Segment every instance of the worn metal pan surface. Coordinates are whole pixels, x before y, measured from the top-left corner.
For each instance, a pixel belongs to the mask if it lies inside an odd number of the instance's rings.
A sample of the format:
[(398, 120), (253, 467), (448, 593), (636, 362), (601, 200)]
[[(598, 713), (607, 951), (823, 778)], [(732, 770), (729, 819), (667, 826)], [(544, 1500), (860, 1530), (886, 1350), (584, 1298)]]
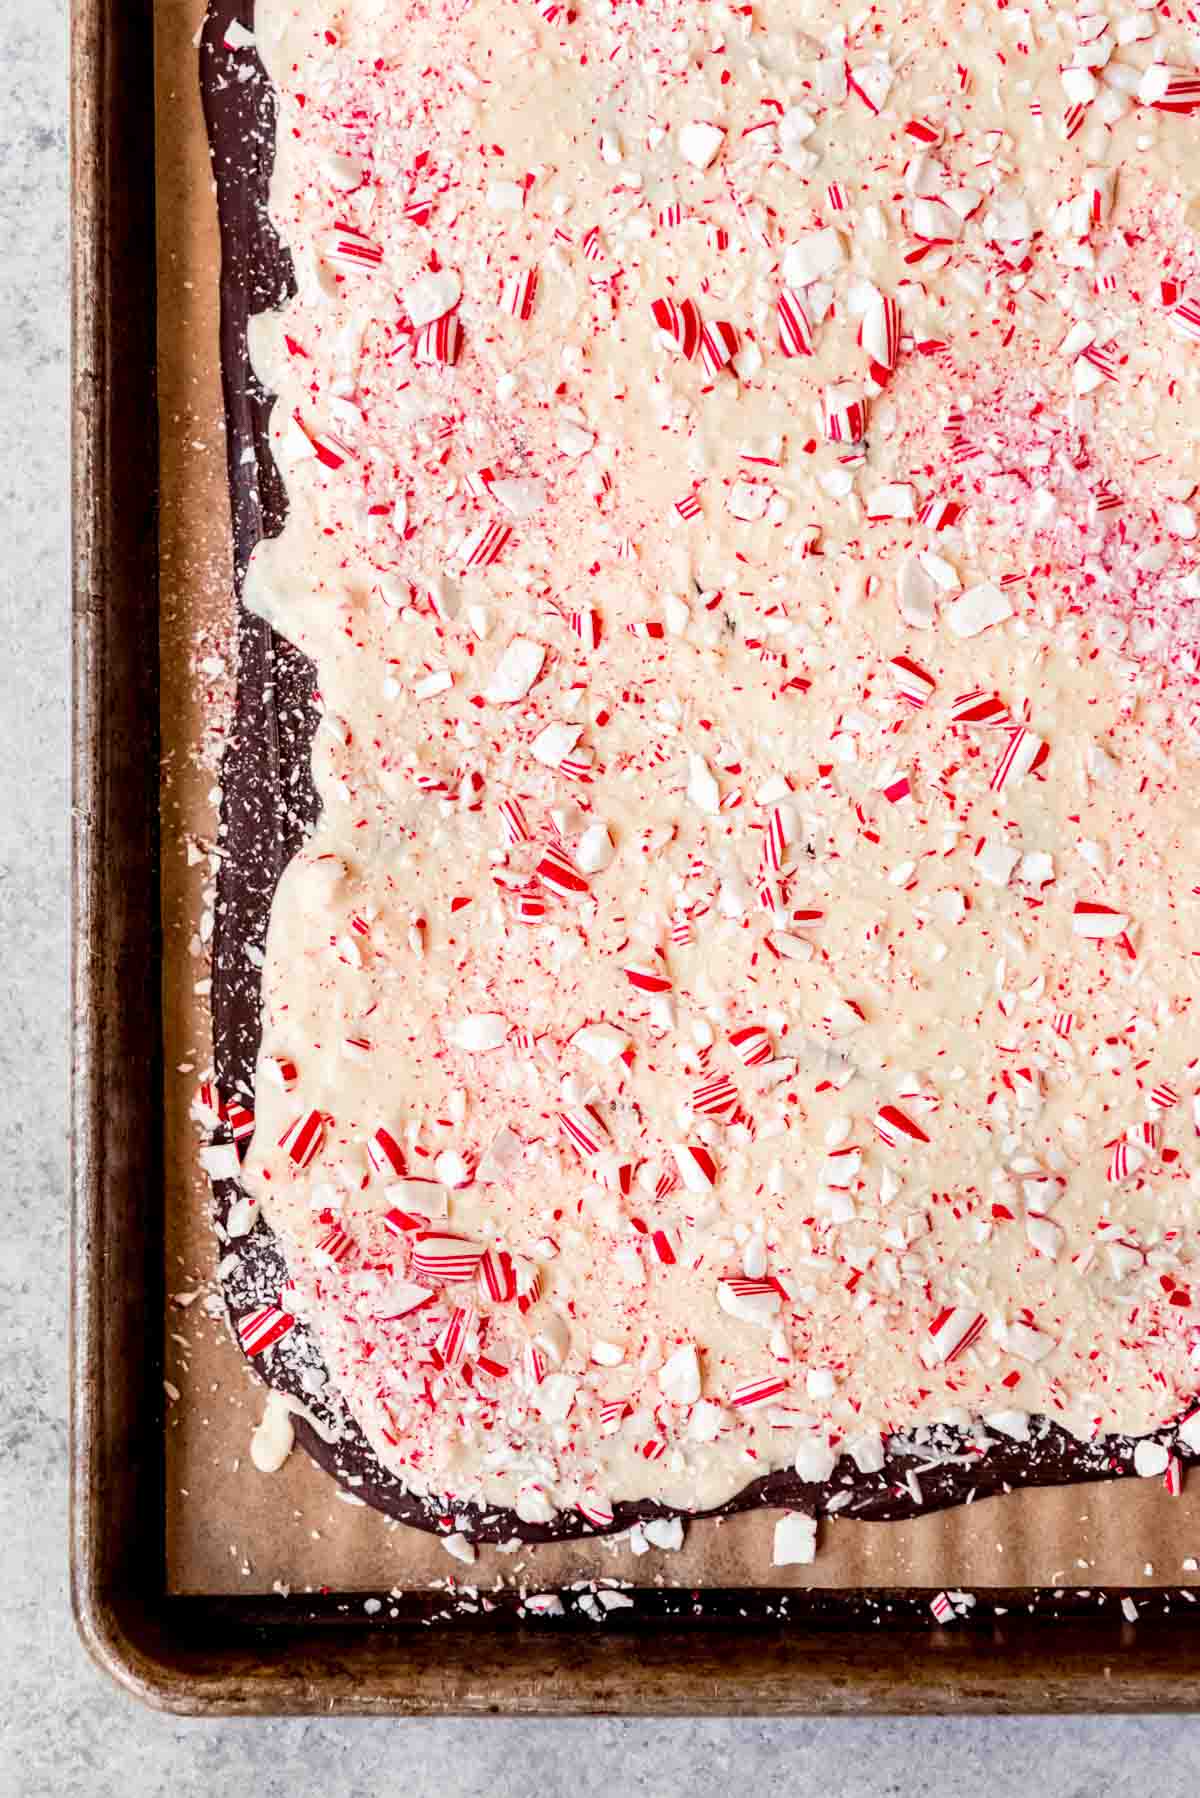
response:
[(577, 1616), (525, 1624), (507, 1611), (441, 1624), (434, 1658), (418, 1595), (392, 1620), (372, 1619), (346, 1597), (172, 1598), (166, 1588), (161, 1332), (164, 1246), (159, 858), (156, 321), (152, 0), (75, 0), (72, 37), (74, 250), (74, 581), (73, 1168), (71, 1550), (74, 1603), (83, 1641), (111, 1675), (149, 1702), (187, 1714), (641, 1713), (646, 1714), (941, 1712), (1193, 1709), (1200, 1700), (1200, 1611), (1147, 1602), (1135, 1628), (1124, 1623), (1115, 1595), (988, 1594), (1010, 1605), (1002, 1618), (991, 1604), (949, 1630), (929, 1627), (928, 1593), (791, 1593), (784, 1623), (766, 1593), (708, 1591), (695, 1616), (687, 1594), (650, 1592), (599, 1629)]

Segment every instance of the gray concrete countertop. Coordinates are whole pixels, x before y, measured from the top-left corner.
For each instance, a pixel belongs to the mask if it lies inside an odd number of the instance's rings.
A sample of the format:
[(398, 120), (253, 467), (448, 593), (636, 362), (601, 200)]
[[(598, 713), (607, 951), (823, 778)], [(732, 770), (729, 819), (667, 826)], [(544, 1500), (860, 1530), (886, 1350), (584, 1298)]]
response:
[(1192, 1719), (971, 1720), (771, 1723), (752, 1720), (408, 1723), (303, 1721), (194, 1724), (144, 1712), (92, 1668), (75, 1639), (66, 1594), (66, 1124), (65, 979), (67, 628), (66, 0), (12, 0), (0, 21), (0, 200), (5, 250), (0, 265), (2, 439), (0, 588), (8, 669), (0, 713), (0, 1182), (0, 1439), (0, 1589), (6, 1600), (0, 1643), (0, 1798), (56, 1798), (244, 1793), (267, 1798), (311, 1792), (341, 1798), (395, 1791), (451, 1798), (485, 1791), (499, 1798), (688, 1793), (690, 1798), (742, 1789), (847, 1795), (928, 1792), (998, 1798), (1049, 1790), (1060, 1796), (1184, 1793), (1200, 1765), (1200, 1726)]

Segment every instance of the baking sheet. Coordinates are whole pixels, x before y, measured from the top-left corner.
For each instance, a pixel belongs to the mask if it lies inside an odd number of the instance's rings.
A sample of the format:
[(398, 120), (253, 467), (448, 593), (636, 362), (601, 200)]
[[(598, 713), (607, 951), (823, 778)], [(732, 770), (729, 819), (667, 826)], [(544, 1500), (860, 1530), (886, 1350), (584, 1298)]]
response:
[(1200, 1554), (1200, 1479), (1173, 1500), (1156, 1480), (1029, 1491), (898, 1524), (823, 1521), (817, 1562), (812, 1567), (772, 1568), (773, 1512), (758, 1512), (691, 1527), (682, 1552), (633, 1554), (627, 1545), (582, 1542), (506, 1552), (484, 1547), (472, 1569), (453, 1561), (435, 1539), (345, 1498), (300, 1449), (275, 1475), (261, 1475), (249, 1460), (249, 1440), (266, 1396), (236, 1347), (214, 1298), (217, 1249), (188, 1106), (211, 1057), (202, 926), (208, 906), (220, 736), (232, 703), (232, 571), (217, 330), (218, 253), (215, 203), (200, 101), (195, 41), (205, 0), (156, 0), (163, 787), (163, 994), (165, 1035), (167, 1372), (166, 1544), (169, 1591), (181, 1594), (242, 1594), (320, 1588), (346, 1591), (419, 1590), (438, 1584), (516, 1584), (534, 1592), (595, 1577), (694, 1587), (930, 1588), (1200, 1586), (1200, 1574), (1184, 1564)]

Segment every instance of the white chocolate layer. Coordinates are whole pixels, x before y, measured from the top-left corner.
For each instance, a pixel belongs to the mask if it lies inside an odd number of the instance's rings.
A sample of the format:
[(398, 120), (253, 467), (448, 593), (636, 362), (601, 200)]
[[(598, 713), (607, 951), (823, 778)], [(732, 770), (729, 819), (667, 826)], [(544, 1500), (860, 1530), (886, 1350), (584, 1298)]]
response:
[[(273, 217), (296, 262), (298, 295), (252, 334), (290, 504), (285, 532), (254, 554), (247, 599), (314, 660), (324, 716), (313, 755), (322, 819), (280, 884), (271, 919), (249, 1188), (283, 1238), (301, 1309), (381, 1460), (417, 1490), (516, 1506), (523, 1517), (647, 1496), (687, 1509), (721, 1503), (762, 1472), (794, 1464), (816, 1479), (834, 1451), (877, 1466), (879, 1436), (940, 1420), (1046, 1413), (1080, 1435), (1149, 1429), (1179, 1413), (1196, 1383), (1190, 1289), (1196, 1195), (1197, 770), (1195, 745), (1197, 392), (1191, 119), (1148, 103), (1189, 101), (1157, 64), (1187, 65), (1191, 45), (1135, 11), (937, 8), (599, 6), (546, 19), (529, 0), (485, 0), (456, 15), (376, 0), (259, 0), (258, 42), (280, 95)], [(383, 1225), (397, 1208), (513, 1261), (541, 1295), (527, 1308), (412, 1266), (416, 1233)], [(689, 361), (651, 310), (693, 301), (709, 332)], [(279, 1140), (310, 1109), (326, 1118), (315, 1159), (299, 1169)], [(366, 1143), (387, 1129), (425, 1192), (371, 1166)], [(955, 723), (954, 701), (977, 690), (999, 721)], [(340, 1225), (354, 1245), (337, 1264), (319, 1246)], [(691, 1145), (716, 1163), (711, 1191), (696, 1185)], [(291, 1090), (266, 1077), (266, 1059), (296, 1063)]]

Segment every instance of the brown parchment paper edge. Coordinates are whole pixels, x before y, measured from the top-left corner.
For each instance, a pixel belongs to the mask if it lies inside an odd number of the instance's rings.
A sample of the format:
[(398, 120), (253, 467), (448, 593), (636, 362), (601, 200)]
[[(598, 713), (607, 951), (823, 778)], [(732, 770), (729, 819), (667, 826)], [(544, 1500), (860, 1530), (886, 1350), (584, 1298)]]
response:
[(506, 1552), (483, 1547), (474, 1568), (453, 1561), (435, 1539), (340, 1497), (332, 1481), (298, 1450), (274, 1476), (257, 1473), (247, 1450), (265, 1395), (234, 1343), (218, 1306), (210, 1313), (218, 1252), (188, 1104), (211, 1057), (205, 962), (198, 939), (209, 877), (206, 858), (189, 865), (188, 840), (207, 846), (215, 829), (213, 731), (229, 702), (233, 668), (219, 666), (232, 618), (232, 576), (219, 371), (215, 202), (200, 102), (195, 43), (205, 0), (155, 0), (158, 212), (162, 651), (164, 1012), (167, 1247), (167, 1373), (174, 1396), (167, 1418), (166, 1545), (169, 1592), (213, 1595), (321, 1588), (337, 1591), (421, 1590), (451, 1579), (486, 1589), (500, 1579), (538, 1591), (594, 1576), (693, 1588), (708, 1586), (985, 1588), (1200, 1585), (1200, 1574), (1183, 1563), (1200, 1552), (1200, 1478), (1171, 1500), (1159, 1482), (1126, 1481), (1022, 1492), (903, 1523), (822, 1522), (818, 1557), (813, 1567), (772, 1568), (773, 1511), (691, 1526), (678, 1554), (585, 1542)]

